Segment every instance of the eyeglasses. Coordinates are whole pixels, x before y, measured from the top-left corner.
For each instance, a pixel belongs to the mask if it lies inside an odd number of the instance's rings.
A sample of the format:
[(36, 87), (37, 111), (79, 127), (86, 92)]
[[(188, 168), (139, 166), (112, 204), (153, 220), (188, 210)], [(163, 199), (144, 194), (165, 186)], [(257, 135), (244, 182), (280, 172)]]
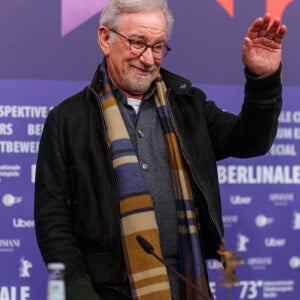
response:
[(153, 57), (157, 59), (161, 59), (162, 57), (166, 56), (169, 51), (171, 50), (170, 46), (166, 43), (159, 43), (154, 45), (150, 45), (146, 44), (143, 40), (139, 39), (130, 39), (122, 34), (112, 29), (109, 30), (123, 38), (128, 42), (130, 46), (130, 51), (135, 55), (140, 56), (148, 49), (146, 48), (151, 48)]

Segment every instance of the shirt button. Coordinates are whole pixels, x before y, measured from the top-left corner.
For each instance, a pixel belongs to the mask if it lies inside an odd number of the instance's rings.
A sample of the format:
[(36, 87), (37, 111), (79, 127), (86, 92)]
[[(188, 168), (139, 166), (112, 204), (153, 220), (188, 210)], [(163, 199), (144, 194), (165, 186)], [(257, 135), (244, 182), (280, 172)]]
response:
[(148, 164), (144, 163), (142, 163), (141, 166), (142, 170), (147, 171), (149, 167), (148, 168)]
[(138, 130), (138, 135), (140, 138), (144, 138), (145, 135), (141, 129)]

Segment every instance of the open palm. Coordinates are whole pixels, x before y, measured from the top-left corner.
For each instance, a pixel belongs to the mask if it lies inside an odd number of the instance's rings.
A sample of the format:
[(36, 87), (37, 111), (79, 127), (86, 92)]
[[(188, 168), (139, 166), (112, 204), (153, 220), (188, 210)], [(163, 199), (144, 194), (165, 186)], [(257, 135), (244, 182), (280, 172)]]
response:
[(263, 17), (257, 18), (250, 27), (247, 32), (242, 49), (242, 56), (243, 62), (251, 72), (258, 76), (266, 76), (274, 72), (278, 68), (281, 61), (282, 51), (282, 42), (287, 29), (285, 25), (282, 25), (279, 19), (272, 20), (271, 14), (267, 14)]

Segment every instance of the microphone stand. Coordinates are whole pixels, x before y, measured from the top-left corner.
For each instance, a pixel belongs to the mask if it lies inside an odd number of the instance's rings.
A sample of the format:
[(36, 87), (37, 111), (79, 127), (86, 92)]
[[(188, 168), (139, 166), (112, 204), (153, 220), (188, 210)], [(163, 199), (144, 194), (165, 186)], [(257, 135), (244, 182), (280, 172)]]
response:
[(199, 288), (199, 287), (185, 277), (181, 274), (171, 265), (163, 259), (156, 254), (152, 245), (145, 239), (140, 235), (139, 234), (136, 238), (138, 242), (145, 252), (152, 255), (159, 261), (168, 268), (179, 278), (193, 289), (205, 300), (212, 300), (212, 299), (205, 296)]

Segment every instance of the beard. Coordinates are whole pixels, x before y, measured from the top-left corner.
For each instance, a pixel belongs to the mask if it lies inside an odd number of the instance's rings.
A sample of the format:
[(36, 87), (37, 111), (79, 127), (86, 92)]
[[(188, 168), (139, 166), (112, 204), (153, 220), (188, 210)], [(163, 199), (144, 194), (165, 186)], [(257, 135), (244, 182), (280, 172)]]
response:
[[(135, 62), (136, 63), (131, 63), (129, 64), (127, 69), (125, 70), (124, 71), (123, 75), (123, 79), (127, 86), (130, 90), (136, 93), (145, 93), (150, 87), (153, 81), (157, 77), (158, 73), (157, 74), (158, 67), (156, 66), (146, 67), (139, 63)], [(137, 67), (150, 73), (147, 73), (149, 74), (143, 75), (138, 74), (131, 70), (131, 66)]]

